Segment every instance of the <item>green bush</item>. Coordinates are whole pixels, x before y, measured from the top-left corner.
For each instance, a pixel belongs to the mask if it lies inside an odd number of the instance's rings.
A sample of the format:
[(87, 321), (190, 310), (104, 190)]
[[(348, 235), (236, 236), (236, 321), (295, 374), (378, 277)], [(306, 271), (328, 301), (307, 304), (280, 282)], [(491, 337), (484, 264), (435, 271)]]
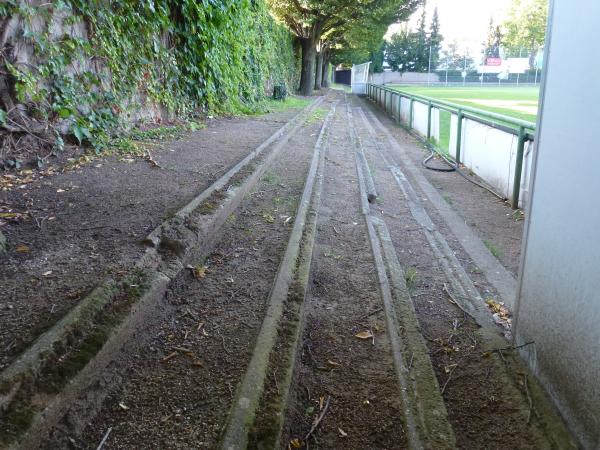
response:
[[(22, 65), (9, 56), (0, 63), (0, 70), (10, 74), (11, 93), (16, 103), (25, 104), (28, 115), (51, 123), (67, 123), (71, 135), (101, 151), (115, 135), (130, 124), (149, 103), (160, 106), (172, 116), (188, 117), (203, 113), (226, 113), (249, 112), (265, 98), (274, 85), (279, 83), (295, 90), (298, 74), (298, 62), (291, 35), (272, 19), (263, 0), (55, 0), (34, 6), (15, 0), (8, 0), (0, 6), (0, 16), (19, 16), (22, 29), (18, 37), (33, 49), (34, 60)], [(79, 36), (75, 29), (85, 29), (87, 36)]]

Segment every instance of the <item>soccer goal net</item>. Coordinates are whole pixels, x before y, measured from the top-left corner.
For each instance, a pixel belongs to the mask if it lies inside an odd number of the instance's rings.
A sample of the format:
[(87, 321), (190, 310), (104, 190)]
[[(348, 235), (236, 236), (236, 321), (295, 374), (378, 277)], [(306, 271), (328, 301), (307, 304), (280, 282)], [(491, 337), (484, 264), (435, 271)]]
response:
[(359, 94), (366, 94), (366, 85), (368, 81), (369, 69), (371, 62), (361, 64), (352, 66), (351, 75), (351, 87), (352, 93)]

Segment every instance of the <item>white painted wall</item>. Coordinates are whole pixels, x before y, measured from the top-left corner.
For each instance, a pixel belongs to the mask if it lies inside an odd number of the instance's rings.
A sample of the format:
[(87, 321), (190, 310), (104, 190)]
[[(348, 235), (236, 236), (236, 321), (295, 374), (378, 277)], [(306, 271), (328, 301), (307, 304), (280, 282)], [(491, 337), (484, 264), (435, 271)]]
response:
[(370, 82), (376, 84), (404, 84), (425, 83), (429, 82), (434, 83), (438, 83), (439, 79), (438, 75), (434, 73), (429, 74), (423, 73), (403, 72), (405, 73), (391, 72), (375, 73), (371, 74), (370, 78)]
[(546, 49), (546, 73), (542, 91), (542, 102), (531, 187), (531, 203), (526, 214), (526, 227), (514, 329), (516, 344), (535, 341), (534, 345), (524, 347), (522, 354), (555, 401), (583, 448), (600, 450), (600, 149), (598, 143), (598, 125), (600, 121), (600, 85), (598, 81), (585, 82), (574, 75), (573, 68), (585, 66), (588, 73), (599, 73), (600, 59), (588, 56), (598, 54), (597, 33), (600, 16), (600, 2), (596, 0), (554, 0)]
[[(507, 198), (511, 198), (513, 190), (517, 148), (517, 136), (510, 134), (498, 129), (467, 119), (463, 119), (461, 151), (461, 163), (486, 182), (497, 192)], [(528, 141), (525, 146), (519, 205), (524, 206), (527, 200), (529, 173), (531, 169), (530, 161), (532, 157), (533, 145)], [(457, 116), (452, 114), (451, 119), (449, 153), (452, 157), (456, 158), (457, 120)]]

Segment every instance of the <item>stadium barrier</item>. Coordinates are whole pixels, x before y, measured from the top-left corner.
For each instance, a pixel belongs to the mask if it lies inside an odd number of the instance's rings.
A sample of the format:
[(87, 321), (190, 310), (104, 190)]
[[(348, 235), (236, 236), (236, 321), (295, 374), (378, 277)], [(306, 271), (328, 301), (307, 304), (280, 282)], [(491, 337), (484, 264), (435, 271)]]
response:
[[(510, 200), (510, 204), (515, 209), (525, 204), (527, 199), (534, 135), (536, 124), (508, 116), (410, 93), (374, 84), (367, 84), (367, 97), (381, 107), (400, 125), (419, 136), (427, 145), (468, 168), (486, 182), (503, 197)], [(447, 130), (441, 130), (441, 118), (442, 114), (449, 114), (450, 118)], [(440, 137), (443, 133), (447, 136), (448, 148), (440, 147)]]

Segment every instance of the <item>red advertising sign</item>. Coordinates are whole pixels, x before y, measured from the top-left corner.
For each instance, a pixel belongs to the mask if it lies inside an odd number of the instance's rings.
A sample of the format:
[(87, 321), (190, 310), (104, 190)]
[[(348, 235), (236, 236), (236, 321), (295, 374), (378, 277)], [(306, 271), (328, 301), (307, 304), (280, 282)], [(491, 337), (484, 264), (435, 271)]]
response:
[(502, 59), (500, 58), (493, 57), (490, 57), (486, 58), (486, 64), (484, 65), (491, 66), (501, 66), (502, 64)]

